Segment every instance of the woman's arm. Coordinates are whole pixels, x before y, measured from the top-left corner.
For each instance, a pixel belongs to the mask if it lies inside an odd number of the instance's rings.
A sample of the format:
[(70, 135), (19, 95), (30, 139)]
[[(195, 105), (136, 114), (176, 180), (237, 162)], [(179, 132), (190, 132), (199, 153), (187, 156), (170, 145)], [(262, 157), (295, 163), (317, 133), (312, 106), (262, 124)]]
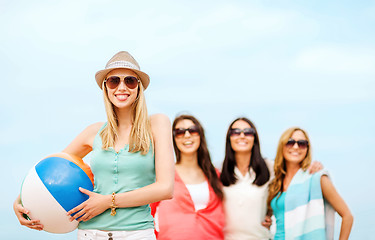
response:
[(321, 183), (322, 191), (324, 198), (328, 201), (338, 214), (342, 217), (342, 221), (341, 226), (340, 235), (339, 239), (341, 240), (348, 239), (350, 234), (353, 222), (353, 217), (348, 207), (345, 202), (337, 192), (334, 186), (328, 177), (329, 176), (323, 175), (321, 178)]
[[(169, 119), (164, 115), (159, 114), (151, 116), (151, 124), (154, 141), (155, 161), (155, 170), (156, 182), (146, 186), (132, 191), (116, 194), (115, 203), (119, 208), (123, 208), (139, 206), (167, 199), (171, 199), (173, 196), (174, 180), (174, 163), (172, 139), (171, 126)], [(112, 195), (102, 195), (83, 189), (79, 189), (90, 197), (88, 200), (68, 212), (68, 215), (78, 211), (80, 211), (71, 218), (71, 220), (79, 218), (79, 220), (86, 221), (108, 209), (112, 203)]]
[(64, 152), (70, 154), (72, 154), (81, 158), (85, 157), (88, 153), (92, 151), (93, 142), (96, 135), (103, 124), (102, 122), (98, 122), (93, 124), (89, 126), (80, 133), (63, 151)]

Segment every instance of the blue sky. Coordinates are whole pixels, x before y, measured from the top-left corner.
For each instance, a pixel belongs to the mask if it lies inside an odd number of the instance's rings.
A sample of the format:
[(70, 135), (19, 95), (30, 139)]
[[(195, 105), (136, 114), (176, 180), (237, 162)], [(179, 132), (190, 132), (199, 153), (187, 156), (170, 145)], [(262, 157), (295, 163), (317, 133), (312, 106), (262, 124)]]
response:
[(263, 155), (271, 159), (275, 156), (277, 142), (282, 132), (288, 127), (297, 125), (306, 129), (311, 137), (314, 159), (321, 161), (331, 173), (334, 184), (351, 209), (355, 218), (351, 239), (365, 239), (375, 234), (371, 224), (375, 210), (372, 200), (375, 196), (372, 177), (375, 164), (371, 149), (375, 141), (375, 27), (375, 1), (230, 1), (100, 1), (19, 1), (1, 0), (0, 5), (0, 61), (2, 72), (2, 93), (0, 97), (0, 144), (2, 168), (0, 176), (5, 188), (0, 207), (2, 236), (8, 239), (76, 239), (76, 233), (57, 235), (33, 231), (19, 226), (11, 208), (12, 203), (19, 192), (23, 177), (34, 164), (45, 156), (62, 150), (81, 131), (90, 123), (105, 120), (102, 96), (94, 80), (95, 72), (103, 68), (110, 57), (120, 50), (128, 50), (138, 61), (142, 69), (150, 75), (151, 83), (146, 92), (149, 113), (165, 113), (172, 120), (178, 113), (185, 112), (195, 115), (205, 127), (210, 151), (215, 164), (219, 169), (223, 158), (225, 133), (230, 122), (238, 116), (247, 116), (255, 123), (259, 131)]

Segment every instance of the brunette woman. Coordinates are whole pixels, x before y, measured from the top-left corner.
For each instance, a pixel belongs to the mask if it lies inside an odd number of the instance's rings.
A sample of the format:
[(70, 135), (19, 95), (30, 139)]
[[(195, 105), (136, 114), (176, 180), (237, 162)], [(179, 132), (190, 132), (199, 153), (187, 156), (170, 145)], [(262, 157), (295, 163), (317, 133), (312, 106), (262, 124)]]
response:
[(218, 174), (211, 161), (207, 145), (203, 128), (197, 119), (190, 115), (181, 115), (175, 119), (172, 126), (173, 130), (173, 141), (176, 158), (176, 165), (174, 195), (173, 200), (165, 200), (153, 205), (156, 210), (155, 222), (159, 240), (171, 239), (176, 240), (194, 239), (198, 240), (215, 239), (223, 239), (224, 216), (222, 206), (222, 199), (223, 195)]

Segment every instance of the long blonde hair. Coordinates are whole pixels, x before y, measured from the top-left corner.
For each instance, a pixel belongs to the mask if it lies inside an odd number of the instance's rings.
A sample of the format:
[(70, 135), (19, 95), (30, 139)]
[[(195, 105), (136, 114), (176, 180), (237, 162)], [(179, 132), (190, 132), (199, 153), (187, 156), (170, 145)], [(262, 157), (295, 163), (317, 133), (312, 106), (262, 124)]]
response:
[[(143, 155), (147, 154), (150, 149), (153, 145), (153, 139), (152, 135), (150, 119), (149, 120), (146, 104), (144, 93), (144, 89), (141, 83), (138, 86), (138, 94), (136, 99), (132, 106), (133, 115), (132, 122), (132, 126), (129, 139), (129, 152), (136, 152), (141, 151), (142, 156)], [(107, 150), (110, 147), (114, 147), (115, 141), (118, 136), (118, 122), (117, 115), (115, 111), (114, 106), (109, 99), (105, 82), (103, 80), (102, 86), (105, 106), (107, 118), (108, 123), (103, 129), (100, 134), (102, 141), (102, 148)]]
[[(295, 131), (300, 131), (304, 133), (306, 140), (310, 143), (308, 135), (306, 131), (298, 127), (293, 127), (286, 130), (281, 136), (279, 141), (276, 155), (274, 163), (274, 167), (275, 177), (269, 186), (269, 193), (267, 202), (269, 210), (271, 210), (270, 205), (271, 200), (280, 192), (282, 191), (283, 185), (283, 181), (285, 177), (286, 173), (285, 159), (283, 155), (283, 149), (288, 141), (291, 137)], [(311, 163), (311, 148), (310, 144), (309, 144), (305, 158), (301, 161), (300, 166), (303, 170), (307, 170)]]

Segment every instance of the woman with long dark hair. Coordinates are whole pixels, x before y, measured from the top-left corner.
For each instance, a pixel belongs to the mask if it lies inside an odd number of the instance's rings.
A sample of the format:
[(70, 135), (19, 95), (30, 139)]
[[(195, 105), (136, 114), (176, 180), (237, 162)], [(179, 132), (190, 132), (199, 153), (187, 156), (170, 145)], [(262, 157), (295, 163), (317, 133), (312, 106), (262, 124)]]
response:
[(225, 198), (224, 201), (224, 207), (226, 219), (225, 235), (225, 239), (270, 239), (270, 233), (265, 222), (262, 224), (266, 216), (267, 210), (266, 199), (267, 201), (268, 184), (270, 179), (273, 175), (272, 169), (273, 165), (271, 161), (263, 158), (261, 154), (258, 134), (254, 124), (249, 119), (242, 117), (234, 120), (230, 125), (228, 129), (226, 139), (225, 156), (222, 169), (221, 178)]
[(176, 156), (174, 194), (174, 199), (162, 201), (152, 205), (156, 211), (155, 218), (157, 234), (158, 240), (172, 239), (176, 240), (187, 239), (195, 239), (199, 240), (214, 239), (223, 239), (224, 215), (222, 208), (222, 201), (223, 195), (220, 181), (218, 176), (218, 172), (212, 164), (207, 145), (203, 128), (197, 119), (190, 115), (180, 115), (174, 121), (172, 126), (173, 132), (173, 143)]

